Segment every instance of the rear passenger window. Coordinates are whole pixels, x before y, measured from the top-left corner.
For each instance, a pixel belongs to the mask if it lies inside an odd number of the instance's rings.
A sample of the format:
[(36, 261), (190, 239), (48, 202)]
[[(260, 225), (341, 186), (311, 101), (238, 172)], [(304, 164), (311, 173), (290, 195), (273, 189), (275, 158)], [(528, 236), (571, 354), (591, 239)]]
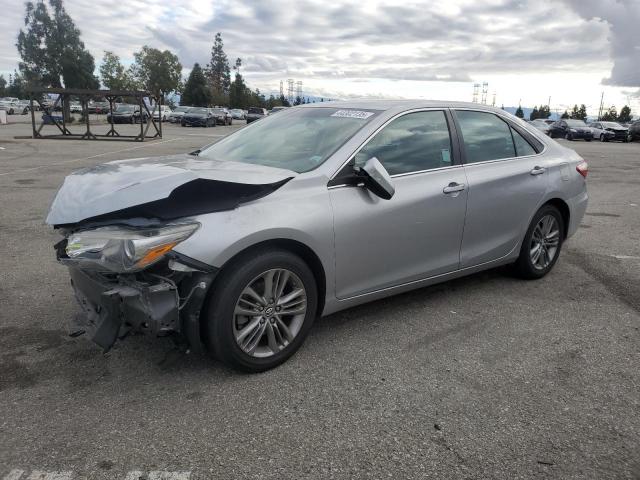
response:
[(373, 157), (377, 157), (390, 175), (422, 171), (449, 166), (452, 164), (450, 135), (446, 118), (443, 111), (424, 111), (404, 115), (392, 121), (385, 127), (355, 155), (355, 164), (360, 166)]
[(533, 155), (537, 153), (535, 149), (529, 144), (527, 140), (520, 135), (516, 130), (512, 128), (511, 130), (516, 149), (516, 153), (517, 157), (529, 155)]
[(509, 125), (492, 113), (458, 110), (456, 116), (461, 129), (466, 155), (466, 162), (471, 163), (515, 157), (516, 155), (514, 144)]

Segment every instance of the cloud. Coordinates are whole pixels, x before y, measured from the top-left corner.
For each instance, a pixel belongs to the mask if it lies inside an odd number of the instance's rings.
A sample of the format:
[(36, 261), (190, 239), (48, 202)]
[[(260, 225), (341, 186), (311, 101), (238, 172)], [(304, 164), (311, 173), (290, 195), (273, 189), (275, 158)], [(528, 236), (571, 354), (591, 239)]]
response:
[[(80, 29), (84, 40), (99, 65), (104, 50), (114, 51), (127, 63), (144, 44), (175, 51), (187, 72), (194, 62), (207, 65), (215, 32), (222, 32), (226, 51), (232, 64), (237, 56), (243, 59), (242, 73), (253, 87), (277, 86), (281, 79), (320, 81), (368, 82), (383, 81), (444, 82), (453, 85), (481, 81), (491, 75), (529, 75), (597, 72), (600, 76), (614, 64), (609, 83), (619, 85), (640, 85), (636, 77), (640, 74), (636, 34), (631, 28), (638, 25), (636, 0), (566, 0), (562, 3), (536, 0), (452, 0), (448, 2), (372, 0), (337, 0), (331, 3), (320, 0), (281, 0), (274, 2), (239, 0), (127, 0), (66, 0), (66, 7)], [(0, 20), (0, 71), (10, 71), (17, 66), (17, 54), (14, 45), (23, 12), (15, 6), (15, 0), (0, 0), (6, 14)]]
[(613, 64), (610, 77), (603, 79), (602, 84), (620, 86), (640, 86), (640, 38), (637, 33), (640, 25), (640, 3), (636, 0), (566, 0), (568, 4), (582, 17), (594, 23), (604, 23), (609, 27), (610, 53)]

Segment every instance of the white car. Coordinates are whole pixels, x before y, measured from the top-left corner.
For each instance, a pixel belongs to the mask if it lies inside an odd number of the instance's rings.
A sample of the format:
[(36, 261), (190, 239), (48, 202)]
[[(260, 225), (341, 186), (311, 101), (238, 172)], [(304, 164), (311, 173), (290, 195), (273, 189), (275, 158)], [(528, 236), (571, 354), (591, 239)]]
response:
[(183, 115), (192, 107), (184, 106), (181, 106), (177, 107), (170, 113), (168, 117), (168, 121), (171, 123), (180, 123)]
[(168, 121), (169, 118), (172, 112), (171, 108), (167, 105), (163, 105), (159, 107), (155, 107), (154, 117), (155, 119), (155, 115), (163, 121)]
[(21, 113), (23, 109), (19, 103), (19, 99), (14, 97), (4, 97), (0, 99), (0, 110), (6, 111), (8, 115), (11, 115)]

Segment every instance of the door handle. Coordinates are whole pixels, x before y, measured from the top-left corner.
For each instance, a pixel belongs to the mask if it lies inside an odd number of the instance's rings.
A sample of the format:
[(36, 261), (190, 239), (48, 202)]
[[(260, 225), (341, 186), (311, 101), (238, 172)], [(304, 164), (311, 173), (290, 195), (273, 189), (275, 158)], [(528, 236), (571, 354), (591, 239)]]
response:
[(538, 175), (543, 174), (546, 170), (546, 168), (538, 166), (535, 166), (530, 172), (531, 175)]
[(443, 187), (443, 193), (448, 194), (463, 191), (465, 188), (465, 184), (455, 183), (457, 182), (451, 182), (448, 186)]

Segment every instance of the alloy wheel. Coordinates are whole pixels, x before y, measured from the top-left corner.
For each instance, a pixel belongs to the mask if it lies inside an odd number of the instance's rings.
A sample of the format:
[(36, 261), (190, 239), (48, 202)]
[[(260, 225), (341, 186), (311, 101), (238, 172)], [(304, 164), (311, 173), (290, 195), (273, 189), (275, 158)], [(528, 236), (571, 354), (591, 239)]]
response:
[(299, 332), (303, 324), (307, 310), (307, 296), (305, 288), (299, 277), (292, 271), (285, 269), (271, 269), (254, 278), (243, 290), (238, 299), (234, 310), (233, 331), (237, 344), (243, 352), (251, 356), (261, 358), (269, 357), (278, 353), (291, 344)]
[(557, 219), (552, 215), (544, 215), (538, 222), (532, 234), (530, 246), (530, 259), (533, 266), (539, 270), (545, 270), (553, 261), (557, 254), (560, 240), (560, 228)]

